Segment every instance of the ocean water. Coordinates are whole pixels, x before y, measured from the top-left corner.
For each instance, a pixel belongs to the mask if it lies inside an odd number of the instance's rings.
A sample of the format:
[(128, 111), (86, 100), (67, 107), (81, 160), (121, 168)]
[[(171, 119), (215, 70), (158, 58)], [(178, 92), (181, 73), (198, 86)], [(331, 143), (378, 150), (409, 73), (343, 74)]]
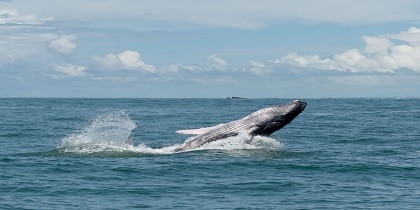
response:
[[(0, 99), (0, 209), (254, 209), (420, 209), (420, 99), (304, 99), (308, 104), (304, 112), (290, 124), (268, 137), (256, 137), (251, 144), (245, 143), (248, 137), (244, 134), (208, 144), (192, 151), (176, 153), (172, 150), (190, 137), (177, 134), (177, 130), (205, 127), (236, 120), (264, 107), (285, 104), (295, 99), (242, 99), (238, 100), (218, 99)], [(126, 143), (131, 132), (134, 147)]]

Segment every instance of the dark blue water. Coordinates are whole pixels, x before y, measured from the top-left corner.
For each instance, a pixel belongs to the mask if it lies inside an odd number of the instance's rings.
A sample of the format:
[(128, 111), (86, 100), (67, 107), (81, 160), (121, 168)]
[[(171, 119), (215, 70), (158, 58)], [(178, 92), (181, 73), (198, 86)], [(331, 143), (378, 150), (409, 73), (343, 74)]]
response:
[[(216, 99), (0, 99), (0, 209), (136, 209), (141, 208), (164, 209), (418, 209), (420, 205), (420, 99), (307, 99), (307, 109), (290, 124), (269, 137), (259, 137), (250, 144), (246, 143), (246, 134), (212, 143), (194, 151), (174, 153), (173, 149), (189, 137), (174, 133), (178, 130), (205, 127), (236, 120), (264, 107), (288, 103), (294, 99), (258, 99), (238, 100)], [(123, 143), (132, 131), (135, 147)]]

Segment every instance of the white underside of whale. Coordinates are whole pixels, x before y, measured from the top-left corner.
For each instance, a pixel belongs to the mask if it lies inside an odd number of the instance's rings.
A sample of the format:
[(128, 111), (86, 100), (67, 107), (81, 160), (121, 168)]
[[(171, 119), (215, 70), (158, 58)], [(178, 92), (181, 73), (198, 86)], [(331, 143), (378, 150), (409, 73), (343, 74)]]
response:
[(211, 130), (219, 128), (225, 125), (226, 124), (217, 124), (219, 125), (208, 127), (204, 127), (196, 129), (183, 130), (179, 130), (175, 132), (181, 134), (194, 135), (200, 135), (205, 133)]

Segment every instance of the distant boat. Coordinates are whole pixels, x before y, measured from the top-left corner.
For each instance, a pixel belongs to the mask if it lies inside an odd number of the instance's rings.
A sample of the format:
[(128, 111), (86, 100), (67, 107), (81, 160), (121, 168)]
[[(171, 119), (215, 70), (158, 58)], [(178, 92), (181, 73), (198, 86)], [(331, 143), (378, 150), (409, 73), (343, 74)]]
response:
[(226, 97), (226, 99), (247, 99), (247, 98), (235, 96), (229, 96), (231, 97)]

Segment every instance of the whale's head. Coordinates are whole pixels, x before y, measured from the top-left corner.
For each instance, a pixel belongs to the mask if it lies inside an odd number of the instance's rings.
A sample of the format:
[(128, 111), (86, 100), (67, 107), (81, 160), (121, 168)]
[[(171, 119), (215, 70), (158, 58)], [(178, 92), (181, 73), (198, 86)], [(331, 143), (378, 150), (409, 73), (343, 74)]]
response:
[(258, 117), (261, 121), (257, 124), (255, 130), (254, 128), (250, 135), (258, 135), (269, 136), (274, 132), (282, 128), (288, 124), (302, 112), (306, 107), (306, 102), (298, 100), (296, 100), (286, 105), (271, 107), (264, 109), (259, 113), (254, 113), (258, 115)]
[(297, 100), (293, 101), (289, 104), (284, 106), (288, 108), (286, 109), (289, 109), (289, 113), (293, 113), (297, 114), (295, 117), (303, 111), (306, 107), (307, 103), (303, 101)]

